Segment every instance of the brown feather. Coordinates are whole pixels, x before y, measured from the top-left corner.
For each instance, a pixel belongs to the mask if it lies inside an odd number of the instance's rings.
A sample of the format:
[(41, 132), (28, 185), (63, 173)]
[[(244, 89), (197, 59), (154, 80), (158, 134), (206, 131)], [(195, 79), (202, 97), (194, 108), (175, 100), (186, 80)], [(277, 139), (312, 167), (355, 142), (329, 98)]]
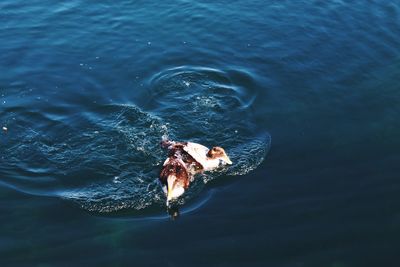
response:
[(203, 166), (198, 162), (188, 153), (183, 148), (188, 144), (185, 142), (179, 142), (163, 141), (161, 147), (168, 148), (168, 157), (169, 159), (166, 165), (162, 168), (159, 179), (163, 184), (167, 185), (167, 180), (169, 175), (173, 175), (177, 178), (176, 182), (181, 182), (184, 186), (185, 189), (187, 189), (190, 183), (190, 179), (193, 174), (198, 173), (203, 171)]
[(188, 172), (186, 168), (178, 159), (171, 157), (168, 163), (164, 166), (163, 167), (160, 174), (160, 180), (163, 184), (167, 185), (167, 182), (168, 176), (172, 175), (176, 176), (176, 182), (180, 182), (184, 184), (185, 190), (189, 185), (190, 180)]

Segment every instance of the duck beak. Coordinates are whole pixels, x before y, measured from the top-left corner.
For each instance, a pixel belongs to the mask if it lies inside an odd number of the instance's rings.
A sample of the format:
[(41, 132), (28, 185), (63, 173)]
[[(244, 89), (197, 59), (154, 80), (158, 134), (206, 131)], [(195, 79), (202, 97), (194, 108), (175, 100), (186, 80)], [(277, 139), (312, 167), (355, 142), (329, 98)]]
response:
[(167, 196), (167, 202), (169, 202), (172, 198), (172, 191), (169, 187), (168, 189)]
[(171, 187), (173, 186), (168, 186), (167, 189), (167, 200), (166, 204), (168, 207), (170, 200), (172, 200), (172, 191)]
[(184, 189), (183, 185), (181, 185), (179, 181), (177, 182), (175, 176), (170, 176), (168, 177), (167, 186), (167, 206), (171, 200), (176, 199), (184, 193), (185, 189)]
[(173, 192), (173, 185), (176, 178), (174, 175), (169, 175), (167, 179), (167, 207), (169, 203), (169, 202), (172, 198)]
[(223, 159), (227, 164), (232, 165), (232, 162), (229, 157), (225, 154), (223, 157)]

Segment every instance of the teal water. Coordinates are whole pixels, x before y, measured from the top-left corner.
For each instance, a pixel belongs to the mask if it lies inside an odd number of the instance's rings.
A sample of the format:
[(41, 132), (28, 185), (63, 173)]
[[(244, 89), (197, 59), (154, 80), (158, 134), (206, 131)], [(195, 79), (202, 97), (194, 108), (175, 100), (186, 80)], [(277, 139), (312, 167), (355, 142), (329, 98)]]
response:
[[(6, 127), (0, 132), (0, 266), (342, 266), (397, 266), (400, 213), (400, 183), (397, 178), (400, 142), (400, 84), (400, 1), (167, 1), (156, 3), (145, 1), (127, 1), (94, 3), (82, 1), (5, 1), (0, 2), (0, 128)], [(199, 177), (178, 205), (180, 217), (172, 221), (165, 207), (165, 199), (156, 181), (165, 153), (158, 145), (163, 136), (225, 147), (235, 164), (231, 168)]]

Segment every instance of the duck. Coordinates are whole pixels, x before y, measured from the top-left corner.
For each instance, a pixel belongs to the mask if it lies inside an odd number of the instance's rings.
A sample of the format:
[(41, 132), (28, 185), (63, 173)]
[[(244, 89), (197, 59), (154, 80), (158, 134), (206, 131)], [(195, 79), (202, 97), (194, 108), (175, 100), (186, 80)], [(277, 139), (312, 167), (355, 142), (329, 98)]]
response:
[(167, 207), (170, 201), (179, 197), (184, 194), (196, 174), (214, 170), (225, 165), (231, 165), (232, 162), (223, 148), (219, 146), (215, 146), (210, 149), (203, 145), (191, 142), (179, 142), (167, 140), (163, 140), (161, 143), (161, 147), (168, 149), (168, 156), (163, 165), (159, 177), (163, 190), (167, 198)]

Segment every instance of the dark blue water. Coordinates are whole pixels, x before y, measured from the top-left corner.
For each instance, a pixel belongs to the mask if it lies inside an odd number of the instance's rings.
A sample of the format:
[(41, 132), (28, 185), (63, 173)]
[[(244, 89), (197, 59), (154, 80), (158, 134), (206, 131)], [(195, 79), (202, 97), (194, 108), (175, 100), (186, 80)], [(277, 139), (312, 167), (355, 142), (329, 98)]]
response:
[[(400, 213), (399, 151), (400, 147), (400, 1), (168, 1), (154, 3), (147, 1), (5, 1), (0, 2), (0, 128), (0, 256), (1, 266), (311, 266), (347, 267), (352, 266), (397, 266)], [(166, 154), (158, 145), (163, 136), (175, 140), (187, 140), (224, 147), (234, 162), (233, 166), (220, 171), (199, 176), (177, 206), (181, 217), (172, 221), (165, 207), (165, 198), (156, 180)]]

